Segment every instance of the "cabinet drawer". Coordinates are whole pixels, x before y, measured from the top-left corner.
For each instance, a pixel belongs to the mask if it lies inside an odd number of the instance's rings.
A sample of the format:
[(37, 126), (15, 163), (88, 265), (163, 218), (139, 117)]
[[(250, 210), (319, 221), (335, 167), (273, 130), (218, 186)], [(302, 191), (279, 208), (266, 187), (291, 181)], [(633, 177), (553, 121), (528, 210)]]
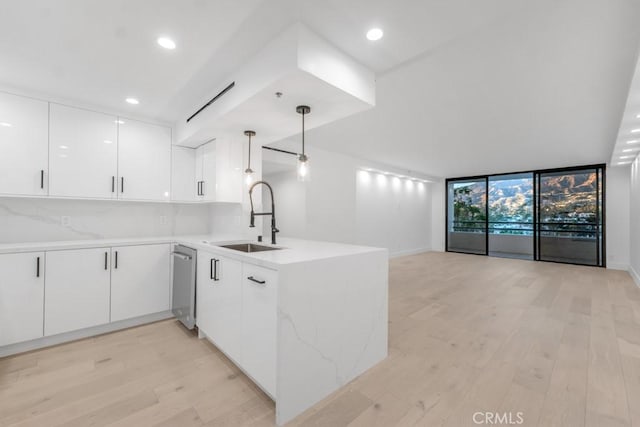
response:
[(246, 372), (268, 393), (273, 397), (276, 391), (276, 357), (277, 335), (277, 281), (278, 275), (276, 271), (271, 270), (250, 264), (243, 263), (242, 294), (243, 301), (242, 308), (242, 341), (243, 345), (242, 354), (242, 365)]

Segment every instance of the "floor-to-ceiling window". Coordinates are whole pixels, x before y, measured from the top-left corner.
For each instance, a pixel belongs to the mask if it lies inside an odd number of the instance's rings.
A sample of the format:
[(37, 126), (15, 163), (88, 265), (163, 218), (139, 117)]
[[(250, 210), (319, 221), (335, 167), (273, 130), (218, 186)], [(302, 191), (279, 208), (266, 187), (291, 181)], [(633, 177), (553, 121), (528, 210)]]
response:
[(479, 254), (487, 254), (487, 179), (484, 177), (480, 179), (472, 179), (450, 180), (447, 185), (447, 218), (447, 239), (449, 251)]
[(604, 169), (599, 167), (568, 170), (541, 172), (537, 175), (538, 185), (538, 255), (539, 260), (591, 265), (603, 265), (603, 239), (604, 235), (603, 222), (602, 195)]
[(605, 165), (592, 166), (451, 179), (447, 179), (447, 251), (599, 266), (605, 266), (604, 193)]
[(533, 259), (534, 255), (533, 241), (534, 237), (534, 199), (533, 195), (534, 179), (533, 173), (514, 174), (490, 176), (488, 180), (489, 186), (488, 231), (489, 255), (514, 258)]

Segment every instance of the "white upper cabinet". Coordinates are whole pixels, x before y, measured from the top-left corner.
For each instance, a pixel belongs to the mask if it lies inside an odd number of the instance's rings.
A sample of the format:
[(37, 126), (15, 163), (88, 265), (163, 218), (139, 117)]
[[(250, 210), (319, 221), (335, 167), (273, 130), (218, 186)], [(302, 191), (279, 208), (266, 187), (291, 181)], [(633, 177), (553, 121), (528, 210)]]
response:
[(171, 182), (171, 128), (146, 123), (133, 120), (120, 118), (118, 122), (118, 198), (132, 200), (145, 200), (166, 201), (170, 200)]
[(197, 198), (198, 182), (201, 178), (196, 179), (196, 172), (195, 168), (196, 162), (196, 149), (178, 146), (172, 146), (172, 163), (171, 200), (178, 201), (195, 201)]
[(241, 203), (243, 199), (243, 148), (242, 143), (228, 140), (217, 140), (199, 146), (196, 150), (195, 174), (196, 200), (211, 202), (224, 202)]
[(117, 129), (117, 117), (109, 115), (51, 103), (50, 109), (49, 161), (50, 165), (50, 195), (55, 196), (91, 198), (116, 198), (117, 162), (118, 158)]
[(4, 93), (0, 93), (0, 194), (17, 195), (46, 195), (48, 188), (48, 103), (43, 101)]
[(243, 143), (238, 141), (225, 140), (216, 141), (215, 163), (216, 183), (216, 202), (222, 202), (241, 203), (243, 200), (244, 184), (243, 175)]
[(217, 142), (213, 141), (202, 145), (196, 149), (196, 163), (195, 167), (196, 181), (196, 188), (197, 200), (213, 202), (217, 200), (216, 195), (217, 181), (217, 177), (216, 173), (217, 169), (216, 158)]
[(44, 284), (44, 252), (32, 253), (6, 254), (0, 255), (0, 347), (6, 345), (39, 338), (43, 336)]

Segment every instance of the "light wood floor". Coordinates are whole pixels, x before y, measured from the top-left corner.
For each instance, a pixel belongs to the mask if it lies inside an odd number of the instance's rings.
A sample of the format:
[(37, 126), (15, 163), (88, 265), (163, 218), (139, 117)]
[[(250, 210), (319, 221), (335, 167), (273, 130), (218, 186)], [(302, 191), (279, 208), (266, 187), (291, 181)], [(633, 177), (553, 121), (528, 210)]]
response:
[[(521, 414), (527, 426), (640, 426), (640, 292), (626, 273), (593, 268), (456, 254), (430, 253), (392, 260), (390, 272), (390, 357), (295, 420), (291, 425), (338, 426), (473, 426), (473, 414), (478, 411)], [(92, 425), (139, 426), (273, 426), (275, 405), (212, 346), (198, 339), (174, 321), (167, 321), (0, 360), (0, 426), (88, 426)]]

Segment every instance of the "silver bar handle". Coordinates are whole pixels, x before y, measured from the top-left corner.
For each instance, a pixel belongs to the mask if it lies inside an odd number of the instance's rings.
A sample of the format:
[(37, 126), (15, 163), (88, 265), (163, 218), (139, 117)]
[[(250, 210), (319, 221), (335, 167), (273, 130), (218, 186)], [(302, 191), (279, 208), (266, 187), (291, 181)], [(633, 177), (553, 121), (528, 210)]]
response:
[(173, 256), (186, 261), (187, 260), (191, 260), (192, 258), (191, 256), (178, 252), (172, 252), (172, 254)]

